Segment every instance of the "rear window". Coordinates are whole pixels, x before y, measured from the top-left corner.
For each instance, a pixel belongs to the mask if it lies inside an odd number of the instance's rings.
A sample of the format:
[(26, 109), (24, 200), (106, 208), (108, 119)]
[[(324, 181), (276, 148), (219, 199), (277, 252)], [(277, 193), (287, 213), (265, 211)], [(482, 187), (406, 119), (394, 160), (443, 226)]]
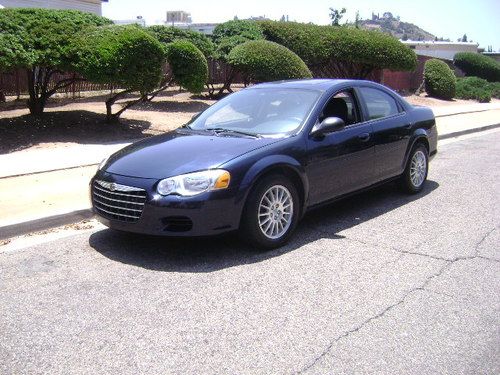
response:
[(369, 88), (364, 87), (359, 89), (362, 97), (366, 105), (368, 112), (369, 119), (372, 120), (391, 116), (395, 115), (399, 113), (399, 109), (395, 99), (391, 96), (382, 91), (377, 89)]

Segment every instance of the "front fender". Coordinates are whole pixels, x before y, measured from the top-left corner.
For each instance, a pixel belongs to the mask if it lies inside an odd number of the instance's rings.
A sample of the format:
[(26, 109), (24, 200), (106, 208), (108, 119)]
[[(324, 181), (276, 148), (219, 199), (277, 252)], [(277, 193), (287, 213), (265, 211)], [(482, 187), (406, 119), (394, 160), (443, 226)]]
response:
[(240, 190), (245, 193), (244, 199), (246, 199), (251, 189), (250, 189), (260, 177), (275, 170), (281, 172), (292, 173), (295, 178), (303, 185), (297, 188), (302, 189), (302, 213), (304, 210), (309, 190), (309, 183), (304, 168), (299, 161), (290, 156), (278, 154), (279, 155), (270, 155), (258, 160), (248, 169), (241, 182), (240, 186)]

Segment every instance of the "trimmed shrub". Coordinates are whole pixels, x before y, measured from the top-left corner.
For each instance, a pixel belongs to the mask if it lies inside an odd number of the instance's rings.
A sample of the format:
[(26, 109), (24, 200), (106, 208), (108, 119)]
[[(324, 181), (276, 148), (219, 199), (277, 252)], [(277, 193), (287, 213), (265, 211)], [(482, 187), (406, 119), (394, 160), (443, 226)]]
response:
[(491, 82), (500, 82), (500, 63), (489, 57), (481, 54), (469, 52), (464, 52), (458, 53), (454, 56), (454, 65), (461, 69), (467, 76), (474, 76), (485, 79)]
[(332, 64), (338, 77), (359, 78), (364, 78), (375, 69), (414, 70), (417, 64), (416, 53), (392, 36), (376, 31), (369, 31), (345, 27), (323, 26), (290, 22), (263, 21), (258, 23), (262, 29), (266, 39), (281, 44), (294, 52), (306, 62), (311, 67), (318, 66), (328, 63)]
[(93, 29), (80, 34), (73, 47), (75, 52), (78, 56), (74, 65), (75, 70), (91, 81), (98, 83), (107, 83), (142, 92), (148, 92), (156, 87), (162, 75), (162, 65), (165, 60), (165, 49), (155, 38), (136, 26), (107, 26)]
[(160, 25), (155, 25), (147, 28), (148, 33), (149, 32), (162, 43), (167, 44), (171, 43), (175, 41), (184, 40), (190, 41), (192, 43), (203, 53), (206, 58), (210, 57), (214, 54), (215, 48), (214, 44), (210, 38), (200, 32), (180, 29), (176, 27)]
[(257, 23), (253, 21), (243, 20), (231, 20), (218, 25), (215, 28), (212, 36), (213, 40), (216, 44), (220, 44), (223, 39), (229, 38), (235, 36), (239, 36), (244, 38), (248, 40), (257, 40), (265, 38), (261, 29)]
[(167, 45), (167, 60), (173, 71), (174, 80), (181, 86), (194, 93), (198, 93), (202, 91), (208, 79), (208, 66), (207, 61), (203, 54), (193, 43), (184, 40), (180, 40)]
[(455, 96), (456, 88), (456, 78), (453, 72), (445, 62), (437, 59), (431, 59), (426, 62), (424, 68), (424, 77), (425, 89), (428, 94), (433, 97), (449, 100)]
[(312, 75), (304, 62), (294, 53), (285, 47), (273, 42), (261, 40), (249, 41), (237, 46), (229, 53), (228, 62), (251, 79), (255, 81), (272, 81), (288, 79), (312, 78)]
[[(142, 29), (136, 26), (118, 26), (114, 25), (91, 29), (79, 34), (72, 47), (75, 58), (74, 70), (86, 78), (97, 83), (113, 84), (121, 87), (126, 90), (117, 93), (106, 101), (107, 115), (107, 122), (116, 121), (123, 111), (141, 100), (142, 96), (156, 88), (162, 78), (162, 68), (165, 63), (165, 48), (158, 40)], [(112, 106), (119, 98), (132, 91), (138, 91), (142, 94), (140, 99), (130, 102), (116, 113), (112, 114)]]
[(477, 100), (481, 102), (489, 102), (491, 99), (491, 97), (500, 98), (500, 82), (491, 83), (483, 79), (476, 77), (466, 77), (462, 78), (458, 78), (456, 88), (456, 97), (461, 99), (465, 99), (467, 100), (472, 99)]
[(77, 33), (89, 27), (111, 24), (110, 20), (93, 14), (72, 10), (62, 10), (31, 8), (11, 8), (7, 9), (0, 9), (0, 64), (2, 69), (23, 68), (28, 78), (29, 97), (28, 104), (31, 114), (40, 115), (44, 110), (47, 100), (59, 90), (71, 85), (74, 81), (64, 79), (49, 87), (50, 79), (56, 71), (71, 69), (67, 54), (68, 49)]

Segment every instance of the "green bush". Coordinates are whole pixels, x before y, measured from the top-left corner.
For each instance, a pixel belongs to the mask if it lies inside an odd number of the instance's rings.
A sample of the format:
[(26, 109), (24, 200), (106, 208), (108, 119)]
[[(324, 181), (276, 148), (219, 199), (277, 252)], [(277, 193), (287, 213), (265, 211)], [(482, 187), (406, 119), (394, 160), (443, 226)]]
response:
[(198, 93), (202, 91), (208, 79), (208, 66), (207, 61), (202, 52), (191, 42), (182, 40), (180, 41), (176, 41), (167, 45), (167, 60), (172, 69), (175, 81), (181, 86), (194, 93)]
[(244, 38), (247, 40), (256, 40), (263, 39), (263, 34), (261, 29), (257, 23), (253, 21), (243, 20), (231, 20), (218, 25), (215, 28), (212, 36), (213, 40), (216, 44), (220, 44), (223, 39), (229, 38), (235, 36), (239, 36)]
[(96, 15), (72, 10), (61, 10), (30, 8), (11, 8), (7, 9), (0, 9), (0, 61), (1, 69), (8, 70), (14, 68), (24, 69), (28, 80), (30, 98), (28, 104), (31, 113), (37, 115), (43, 113), (48, 98), (61, 89), (73, 83), (64, 79), (49, 87), (50, 79), (55, 71), (70, 69), (70, 62), (67, 55), (68, 49), (77, 33), (89, 27), (111, 24), (110, 20)]
[(455, 96), (456, 88), (456, 78), (453, 72), (445, 62), (437, 59), (431, 59), (426, 62), (424, 68), (424, 77), (425, 89), (428, 94), (433, 97), (449, 100)]
[(185, 30), (170, 26), (155, 25), (147, 28), (147, 30), (161, 42), (167, 44), (174, 42), (174, 41), (185, 40), (189, 41), (195, 45), (207, 58), (212, 56), (214, 54), (215, 48), (214, 44), (209, 37), (199, 32), (190, 30)]
[(79, 35), (73, 46), (74, 54), (79, 56), (75, 59), (74, 69), (92, 82), (113, 84), (125, 88), (142, 92), (147, 92), (155, 88), (159, 82), (162, 74), (162, 66), (165, 60), (165, 49), (158, 41), (149, 34), (136, 26), (117, 26), (113, 25), (91, 29)]
[(355, 78), (364, 78), (374, 69), (415, 70), (417, 61), (415, 53), (409, 48), (392, 36), (376, 31), (369, 31), (346, 27), (323, 26), (290, 22), (263, 21), (259, 23), (266, 39), (280, 44), (290, 49), (303, 59), (311, 67), (317, 66), (327, 63), (337, 64), (337, 71), (340, 76)]
[(246, 42), (237, 46), (229, 53), (228, 62), (246, 75), (251, 79), (255, 81), (272, 81), (288, 79), (312, 78), (312, 75), (304, 62), (294, 53), (285, 47), (273, 42), (261, 40)]
[(467, 76), (476, 76), (487, 80), (491, 82), (500, 82), (500, 63), (489, 57), (481, 54), (469, 52), (464, 52), (458, 53), (454, 56), (454, 65), (461, 69)]
[[(124, 89), (106, 100), (107, 122), (112, 122), (117, 120), (123, 111), (142, 100), (143, 96), (157, 87), (163, 74), (162, 69), (165, 64), (165, 47), (155, 38), (141, 28), (134, 26), (120, 26), (114, 25), (95, 28), (80, 33), (72, 45), (72, 56), (74, 60), (73, 66), (74, 70), (86, 78), (97, 83), (113, 84)], [(140, 98), (127, 103), (116, 113), (112, 113), (112, 107), (117, 100), (132, 91), (139, 91), (141, 94)]]
[(456, 97), (461, 99), (465, 99), (467, 100), (472, 99), (477, 100), (481, 102), (489, 102), (491, 99), (491, 97), (500, 98), (500, 82), (489, 82), (483, 79), (476, 77), (466, 77), (462, 78), (458, 78), (456, 88)]

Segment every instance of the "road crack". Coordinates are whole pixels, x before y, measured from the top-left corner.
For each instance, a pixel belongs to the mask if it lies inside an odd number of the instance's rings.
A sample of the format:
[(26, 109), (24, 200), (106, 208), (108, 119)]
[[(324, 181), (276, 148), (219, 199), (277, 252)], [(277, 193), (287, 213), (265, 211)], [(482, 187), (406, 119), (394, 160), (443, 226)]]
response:
[[(498, 260), (485, 257), (480, 255), (480, 246), (497, 228), (495, 227), (484, 235), (476, 244), (474, 248), (474, 255), (466, 256), (458, 256), (451, 259), (443, 258), (421, 253), (394, 249), (393, 250), (398, 251), (404, 254), (411, 254), (426, 257), (446, 263), (438, 269), (438, 271), (428, 276), (421, 285), (415, 287), (407, 291), (401, 298), (378, 313), (368, 318), (353, 328), (334, 338), (321, 353), (317, 356), (307, 365), (294, 374), (301, 374), (311, 369), (332, 350), (335, 344), (347, 337), (359, 331), (372, 322), (382, 318), (389, 312), (402, 304), (415, 293), (421, 291), (426, 292), (430, 292), (430, 290), (426, 289), (430, 282), (440, 276), (455, 263), (460, 261), (476, 259), (478, 258), (498, 262)], [(356, 241), (365, 244), (367, 244), (356, 239), (351, 239), (346, 237), (346, 239)], [(310, 228), (322, 232), (324, 232), (316, 228)]]

